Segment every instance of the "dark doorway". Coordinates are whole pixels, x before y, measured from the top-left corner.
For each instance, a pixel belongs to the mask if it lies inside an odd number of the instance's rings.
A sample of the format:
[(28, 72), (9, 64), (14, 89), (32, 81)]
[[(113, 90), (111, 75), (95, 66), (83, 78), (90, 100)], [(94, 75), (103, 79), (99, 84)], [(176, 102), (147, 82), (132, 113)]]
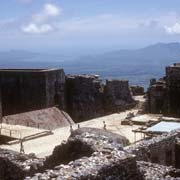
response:
[(175, 149), (175, 167), (179, 169), (180, 169), (180, 144), (178, 144), (180, 143), (176, 144)]

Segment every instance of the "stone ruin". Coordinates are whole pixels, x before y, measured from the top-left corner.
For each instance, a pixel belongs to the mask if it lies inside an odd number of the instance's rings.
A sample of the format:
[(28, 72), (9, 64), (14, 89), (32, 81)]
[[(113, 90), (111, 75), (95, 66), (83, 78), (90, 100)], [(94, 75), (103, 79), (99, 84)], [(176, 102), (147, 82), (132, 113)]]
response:
[(64, 70), (62, 69), (0, 69), (0, 116), (6, 116), (11, 115), (43, 109), (54, 107), (58, 107), (60, 110), (64, 110), (66, 112), (77, 122), (86, 120), (102, 116), (109, 113), (116, 112), (126, 109), (135, 105), (135, 101), (132, 99), (132, 95), (129, 86), (128, 81), (116, 80), (107, 80), (105, 85), (97, 75), (65, 75)]
[(64, 100), (65, 94), (65, 74), (63, 69), (0, 69), (0, 90), (1, 96), (0, 100), (1, 106), (1, 115), (4, 116), (15, 114), (37, 110), (51, 107), (56, 106), (60, 107), (61, 109), (65, 109), (65, 98)]
[(128, 81), (124, 80), (106, 80), (105, 85), (100, 78), (96, 75), (66, 75), (66, 82), (67, 104), (67, 111), (75, 122), (82, 121), (106, 115), (111, 113), (118, 112), (128, 109), (135, 106), (136, 102), (133, 100)]
[(151, 80), (150, 85), (150, 86), (147, 93), (148, 101), (148, 106), (147, 108), (150, 113), (162, 113), (166, 115), (166, 116), (170, 116), (179, 117), (180, 115), (180, 108), (179, 110), (180, 104), (180, 64), (178, 63), (176, 63), (168, 67), (166, 67), (166, 73), (165, 77), (157, 81), (154, 79)]
[(0, 162), (1, 168), (0, 175), (0, 179), (13, 180), (17, 179), (19, 180), (23, 179), (28, 180), (48, 180), (52, 179), (65, 180), (103, 180), (107, 179), (112, 180), (168, 180), (179, 180), (180, 178), (180, 157), (178, 156), (180, 152), (180, 146), (179, 142), (180, 136), (180, 130), (175, 131), (155, 137), (149, 140), (142, 141), (136, 145), (130, 145), (126, 138), (109, 132), (105, 130), (101, 130), (92, 128), (84, 128), (76, 130), (72, 133), (68, 140), (55, 148), (53, 154), (45, 159), (41, 159), (37, 158), (33, 155), (24, 155), (9, 151), (0, 149)]
[(145, 95), (145, 92), (144, 87), (140, 86), (136, 85), (138, 86), (131, 86), (130, 88), (134, 97), (135, 96)]
[(76, 122), (94, 118), (94, 117), (98, 117), (103, 115), (104, 114), (103, 103), (103, 87), (101, 83), (101, 81), (98, 77), (91, 75), (67, 75), (66, 78), (66, 83), (67, 103), (67, 111), (70, 115), (75, 122), (76, 120)]

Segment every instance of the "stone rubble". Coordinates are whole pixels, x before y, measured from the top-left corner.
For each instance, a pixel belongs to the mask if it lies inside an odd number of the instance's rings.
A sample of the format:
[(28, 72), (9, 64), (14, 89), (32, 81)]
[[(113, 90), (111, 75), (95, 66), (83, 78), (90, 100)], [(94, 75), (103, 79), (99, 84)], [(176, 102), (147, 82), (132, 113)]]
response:
[(5, 180), (3, 179), (12, 180), (17, 180), (24, 179), (26, 175), (27, 176), (30, 176), (34, 174), (36, 172), (40, 171), (44, 165), (44, 163), (45, 159), (36, 158), (34, 154), (27, 155), (23, 154), (20, 154), (13, 151), (8, 150), (0, 149), (0, 179)]
[[(129, 144), (127, 139), (121, 136), (109, 132), (105, 130), (101, 130), (93, 128), (80, 128), (72, 133), (68, 140), (55, 148), (53, 154), (45, 159), (39, 159), (32, 155), (21, 155), (17, 153), (0, 149), (0, 165), (1, 169), (0, 174), (0, 179), (13, 180), (20, 179), (31, 180), (180, 180), (180, 170), (176, 169), (174, 148), (180, 137), (180, 130), (173, 131), (169, 133), (146, 140), (134, 145), (127, 146)], [(171, 152), (171, 163), (167, 162), (167, 152)], [(158, 157), (158, 162), (154, 162), (155, 157)]]
[[(144, 161), (161, 164), (164, 165), (171, 165), (175, 166), (175, 146), (177, 142), (180, 137), (180, 129), (176, 130), (169, 133), (166, 133), (162, 135), (160, 135), (149, 140), (145, 140), (135, 145), (131, 145), (131, 146), (124, 148), (126, 149), (128, 153), (136, 155), (137, 160), (140, 161)], [(167, 157), (167, 152), (171, 153), (169, 154), (172, 158), (167, 162), (168, 161), (166, 155)]]
[(143, 179), (146, 180), (180, 180), (180, 170), (178, 169), (177, 169), (170, 167), (160, 165), (142, 161), (137, 161), (137, 166), (139, 170), (140, 174), (142, 174)]

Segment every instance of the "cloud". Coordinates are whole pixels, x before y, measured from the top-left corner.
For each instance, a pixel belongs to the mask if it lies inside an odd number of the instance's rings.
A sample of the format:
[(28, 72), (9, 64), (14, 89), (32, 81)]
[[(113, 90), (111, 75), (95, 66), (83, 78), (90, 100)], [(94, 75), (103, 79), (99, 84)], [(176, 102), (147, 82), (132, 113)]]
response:
[(171, 34), (180, 34), (180, 23), (175, 23), (174, 25), (170, 26), (165, 26), (164, 28), (166, 32), (166, 33)]
[(62, 9), (61, 8), (56, 6), (57, 5), (51, 4), (47, 3), (49, 4), (45, 4), (42, 11), (38, 13), (32, 15), (32, 20), (35, 22), (40, 22), (47, 21), (49, 19), (54, 18), (60, 15), (62, 11)]
[(21, 29), (24, 33), (38, 34), (50, 32), (54, 30), (53, 26), (52, 24), (57, 17), (61, 14), (62, 10), (61, 8), (53, 4), (49, 3), (48, 3), (44, 5), (42, 10), (38, 13), (32, 15), (31, 17), (31, 21), (25, 25), (22, 26)]
[(37, 34), (45, 33), (49, 32), (53, 30), (53, 27), (51, 25), (47, 24), (38, 25), (36, 24), (30, 23), (32, 24), (27, 25), (27, 26), (22, 28), (23, 31), (27, 33), (37, 33), (35, 34), (39, 33)]

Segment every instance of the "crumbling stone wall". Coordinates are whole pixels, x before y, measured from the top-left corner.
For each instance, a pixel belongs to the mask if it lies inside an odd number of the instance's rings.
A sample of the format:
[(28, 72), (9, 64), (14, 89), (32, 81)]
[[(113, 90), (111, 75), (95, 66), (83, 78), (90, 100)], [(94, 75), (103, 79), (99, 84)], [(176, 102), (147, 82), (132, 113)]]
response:
[(134, 101), (132, 98), (131, 92), (129, 86), (128, 81), (124, 80), (107, 80), (106, 83), (104, 90), (104, 96), (105, 108), (105, 112), (111, 112), (109, 113), (121, 111), (127, 109), (132, 106), (134, 105)]
[(177, 154), (175, 154), (175, 149), (177, 141), (180, 136), (180, 131), (178, 130), (179, 131), (172, 132), (168, 134), (164, 134), (160, 136), (155, 137), (149, 140), (145, 140), (136, 145), (133, 145), (127, 148), (127, 151), (131, 154), (137, 155), (136, 156), (138, 161), (144, 161), (161, 164), (164, 165), (169, 166), (171, 165), (175, 167), (177, 162), (176, 163)]
[(171, 116), (175, 116), (179, 117), (180, 115), (180, 108), (179, 110), (180, 103), (179, 98), (180, 100), (180, 64), (178, 63), (176, 63), (168, 67), (166, 67), (166, 76), (162, 79), (160, 79), (160, 81), (151, 80), (150, 86), (148, 90), (148, 105), (149, 112), (154, 113), (159, 113), (161, 112), (166, 115)]
[[(118, 180), (150, 180), (154, 179), (169, 180), (180, 180), (180, 170), (174, 168), (161, 165), (167, 163), (163, 160), (167, 158), (163, 155), (169, 150), (173, 150), (173, 146), (176, 140), (180, 135), (180, 130), (159, 136), (150, 140), (145, 141), (135, 146), (131, 146), (124, 149), (119, 142), (124, 138), (113, 138), (112, 134), (109, 136), (103, 132), (99, 131), (99, 132), (95, 129), (90, 129), (84, 128), (83, 130), (79, 129), (73, 135), (72, 133), (71, 139), (73, 136), (75, 141), (80, 139), (93, 150), (92, 154), (87, 156), (84, 155), (80, 158), (70, 162), (66, 164), (57, 165), (51, 170), (45, 171), (47, 172), (37, 174), (30, 179), (34, 180), (47, 179), (59, 179), (86, 180), (86, 179), (93, 180), (103, 180), (107, 179)], [(160, 164), (154, 163), (150, 162), (153, 158), (151, 159), (155, 154), (160, 157), (159, 161)], [(55, 151), (52, 156), (56, 153), (56, 158), (62, 153)], [(79, 153), (79, 151), (75, 151), (76, 153)]]
[[(180, 136), (180, 130), (159, 136), (150, 140), (145, 141), (137, 145), (128, 147), (123, 150), (123, 145), (127, 145), (127, 139), (109, 132), (92, 128), (83, 128), (74, 131), (66, 143), (65, 142), (59, 146), (56, 147), (52, 155), (44, 161), (29, 155), (20, 155), (16, 153), (0, 149), (0, 165), (1, 169), (0, 174), (0, 179), (5, 179), (9, 180), (18, 179), (34, 180), (66, 179), (73, 180), (103, 180), (107, 179), (114, 180), (150, 180), (154, 179), (165, 180), (180, 180), (180, 170), (172, 167), (160, 165), (166, 163), (163, 159), (167, 159), (164, 155), (167, 150), (173, 150), (173, 145)], [(149, 162), (152, 160), (150, 155), (158, 155), (160, 164)], [(70, 157), (68, 157), (68, 153), (70, 153)]]
[(61, 69), (6, 69), (0, 71), (0, 86), (1, 94), (2, 114), (0, 109), (0, 113), (3, 116), (11, 115), (36, 110), (57, 106), (59, 109), (67, 111), (76, 122), (82, 121), (102, 116), (106, 114), (115, 112), (123, 110), (132, 107), (134, 103), (129, 87), (128, 81), (114, 80), (107, 80), (106, 84), (104, 85), (97, 75), (67, 75), (65, 79), (65, 72)]
[(67, 111), (70, 115), (74, 121), (78, 122), (79, 121), (87, 120), (92, 118), (101, 116), (104, 112), (102, 100), (103, 100), (103, 94), (102, 90), (103, 88), (99, 79), (92, 75), (67, 75), (66, 79), (66, 83), (67, 103)]
[(138, 176), (135, 157), (129, 155), (122, 151), (119, 151), (111, 149), (111, 153), (107, 152), (97, 152), (93, 153), (91, 157), (84, 157), (75, 161), (72, 162), (67, 165), (60, 165), (54, 168), (54, 170), (50, 170), (46, 173), (38, 174), (30, 179), (33, 180), (38, 180), (42, 179), (46, 180), (56, 178), (54, 179), (85, 180), (103, 180), (107, 179), (114, 180), (120, 180), (118, 179), (125, 180), (141, 180)]
[(0, 149), (0, 179), (3, 180), (22, 180), (27, 176), (32, 176), (34, 173), (39, 172), (42, 170), (44, 159), (40, 159), (35, 157), (32, 153), (32, 155), (27, 155), (21, 154), (8, 150)]
[(167, 113), (173, 116), (180, 116), (180, 98), (180, 64), (175, 64), (172, 66), (166, 67), (166, 83), (168, 91), (167, 100), (168, 98), (168, 109)]
[(140, 86), (132, 86), (130, 87), (133, 95), (134, 96), (144, 95), (145, 93), (144, 87)]
[(157, 164), (141, 161), (137, 161), (137, 167), (140, 175), (143, 180), (180, 180), (180, 170), (170, 167), (164, 166)]
[(148, 101), (149, 112), (152, 113), (164, 113), (166, 112), (168, 107), (167, 104), (167, 96), (168, 92), (167, 91), (166, 82), (164, 81), (157, 81), (159, 82), (151, 83), (151, 84), (149, 88), (147, 93)]
[(56, 147), (55, 148), (52, 155), (48, 157), (45, 163), (45, 166), (49, 168), (61, 164), (66, 164), (71, 161), (73, 161), (80, 158), (84, 156), (89, 157), (95, 152), (104, 151), (108, 151), (108, 148), (116, 148), (120, 150), (122, 150), (124, 145), (125, 146), (129, 145), (129, 141), (124, 137), (113, 133), (98, 129), (94, 128), (81, 128), (72, 132), (72, 133), (67, 142), (64, 142), (60, 145)]
[[(133, 179), (138, 180), (139, 178), (137, 172), (136, 163), (136, 159), (134, 155), (131, 155), (123, 151), (123, 145), (127, 145), (129, 143), (126, 138), (103, 130), (99, 130), (94, 128), (83, 128), (77, 130), (73, 132), (67, 143), (56, 147), (52, 155), (46, 160), (45, 164), (53, 166), (56, 165), (53, 169), (45, 172), (41, 174), (38, 174), (31, 178), (32, 179), (68, 179), (76, 180), (75, 179), (83, 180), (90, 179), (88, 180), (116, 179), (129, 180)], [(65, 166), (62, 163), (66, 158), (68, 159)], [(54, 165), (54, 160), (60, 159), (62, 161), (56, 162)], [(63, 152), (63, 147), (67, 150)], [(69, 159), (70, 156), (74, 159)], [(69, 156), (65, 155), (66, 152)], [(64, 160), (62, 162), (63, 156)]]
[(99, 78), (97, 76), (93, 75), (67, 75), (66, 79), (67, 107), (67, 111), (71, 116), (73, 120), (78, 121), (88, 120), (89, 119), (105, 115), (105, 114), (112, 113), (124, 110), (134, 106), (135, 105), (129, 86), (128, 81), (122, 80), (108, 80), (107, 79), (106, 84), (103, 84)]

